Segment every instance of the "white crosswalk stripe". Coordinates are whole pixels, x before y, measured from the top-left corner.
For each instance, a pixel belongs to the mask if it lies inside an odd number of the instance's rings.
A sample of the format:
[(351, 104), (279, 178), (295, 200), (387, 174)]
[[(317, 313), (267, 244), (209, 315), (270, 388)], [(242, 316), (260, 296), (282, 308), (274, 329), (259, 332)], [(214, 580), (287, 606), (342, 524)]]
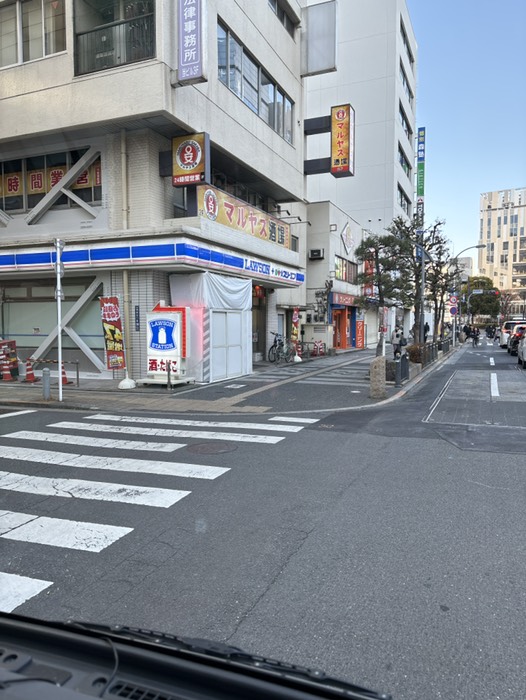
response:
[(282, 441), (285, 437), (277, 436), (220, 432), (212, 431), (208, 432), (204, 431), (168, 429), (139, 426), (128, 426), (120, 425), (117, 427), (98, 424), (64, 421), (52, 424), (50, 427), (63, 429), (68, 428), (99, 432), (116, 432), (124, 434), (136, 434), (161, 437), (165, 438), (169, 437), (184, 438), (188, 439), (195, 438), (209, 440), (225, 440), (236, 442), (276, 444)]
[(141, 451), (164, 452), (171, 452), (186, 446), (184, 443), (169, 443), (136, 441), (119, 439), (101, 438), (90, 436), (81, 436), (75, 435), (24, 430), (13, 433), (7, 433), (2, 437), (47, 442), (55, 442), (61, 444), (71, 444), (113, 449), (124, 449)]
[(75, 521), (0, 510), (0, 537), (7, 539), (55, 546), (92, 552), (99, 552), (125, 535), (133, 531), (133, 528), (107, 525), (96, 523)]
[(99, 482), (72, 479), (41, 477), (0, 471), (0, 489), (50, 496), (99, 500), (157, 507), (168, 508), (189, 494), (189, 491), (184, 491), (153, 487), (142, 487), (124, 484)]
[(177, 418), (155, 417), (135, 417), (103, 414), (92, 415), (91, 420), (111, 421), (118, 422), (162, 425), (173, 425), (195, 427), (220, 428), (250, 429), (253, 430), (269, 430), (289, 432), (297, 432), (301, 430), (301, 427), (263, 423), (258, 423), (223, 421), (202, 421), (181, 419)]
[(0, 572), (0, 611), (9, 613), (14, 611), (15, 609), (53, 584), (53, 582), (18, 575), (4, 572)]
[(224, 468), (191, 464), (143, 460), (129, 458), (99, 457), (27, 448), (20, 448), (16, 450), (0, 445), (0, 458), (6, 458), (16, 460), (58, 465), (78, 468), (143, 473), (205, 479), (214, 479), (230, 469)]
[[(223, 440), (273, 445), (315, 423), (318, 419), (289, 416), (272, 416), (258, 422), (189, 420), (184, 418), (144, 417), (98, 414), (79, 421), (64, 421), (48, 424), (45, 430), (20, 430), (0, 436), (0, 440), (17, 441), (16, 448), (12, 443), (0, 444), (0, 460), (25, 462), (31, 465), (46, 465), (46, 469), (53, 467), (96, 470), (168, 477), (213, 480), (228, 472), (230, 468), (179, 462), (115, 456), (116, 451), (148, 451), (154, 454), (172, 452), (187, 445), (171, 439)], [(31, 544), (81, 551), (96, 555), (135, 531), (125, 523), (115, 525), (59, 518), (33, 513), (0, 510), (0, 538), (21, 546)], [(41, 476), (0, 471), (0, 491), (6, 491), (69, 499), (79, 499), (143, 507), (170, 508), (192, 492), (187, 490), (48, 476)], [(54, 584), (53, 582), (0, 570), (0, 611), (11, 612)], [(113, 456), (58, 451), (22, 446), (21, 442), (51, 443), (112, 451)], [(129, 439), (138, 435), (166, 439), (162, 441)], [(118, 433), (107, 437), (103, 433)]]

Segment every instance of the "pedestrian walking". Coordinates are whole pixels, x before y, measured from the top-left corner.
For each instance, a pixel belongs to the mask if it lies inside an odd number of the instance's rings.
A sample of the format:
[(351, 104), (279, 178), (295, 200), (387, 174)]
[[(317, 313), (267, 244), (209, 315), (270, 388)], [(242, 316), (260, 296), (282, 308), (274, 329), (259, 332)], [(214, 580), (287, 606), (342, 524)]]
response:
[(430, 329), (428, 322), (426, 322), (424, 326), (424, 342), (427, 342), (427, 337), (429, 333)]
[(395, 359), (400, 353), (400, 341), (402, 333), (400, 328), (396, 325), (391, 335), (391, 341), (393, 349), (394, 357)]

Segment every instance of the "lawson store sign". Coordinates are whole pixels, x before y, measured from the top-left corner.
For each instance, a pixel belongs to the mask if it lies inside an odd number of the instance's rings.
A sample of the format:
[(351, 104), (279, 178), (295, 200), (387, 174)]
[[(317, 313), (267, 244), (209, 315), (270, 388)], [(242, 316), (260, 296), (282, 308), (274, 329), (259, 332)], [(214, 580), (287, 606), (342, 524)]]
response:
[[(117, 245), (87, 244), (65, 245), (61, 258), (65, 269), (69, 271), (107, 268), (112, 267), (124, 267), (173, 263), (188, 264), (210, 270), (227, 272), (241, 277), (280, 282), (290, 286), (299, 286), (305, 282), (305, 273), (294, 268), (210, 246), (183, 239), (164, 239), (153, 241), (144, 241), (140, 243), (122, 242)], [(6, 252), (0, 255), (0, 272), (27, 271), (54, 271), (56, 256), (54, 248), (44, 249), (40, 248)]]

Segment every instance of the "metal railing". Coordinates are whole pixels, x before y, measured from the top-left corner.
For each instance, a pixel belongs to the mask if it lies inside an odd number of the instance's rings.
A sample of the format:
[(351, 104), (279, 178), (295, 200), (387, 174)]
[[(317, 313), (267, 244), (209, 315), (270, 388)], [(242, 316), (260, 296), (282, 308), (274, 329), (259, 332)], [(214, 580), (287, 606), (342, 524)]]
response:
[(110, 23), (86, 32), (76, 34), (76, 74), (81, 75), (147, 59), (155, 57), (155, 27), (153, 14), (147, 14), (132, 19)]

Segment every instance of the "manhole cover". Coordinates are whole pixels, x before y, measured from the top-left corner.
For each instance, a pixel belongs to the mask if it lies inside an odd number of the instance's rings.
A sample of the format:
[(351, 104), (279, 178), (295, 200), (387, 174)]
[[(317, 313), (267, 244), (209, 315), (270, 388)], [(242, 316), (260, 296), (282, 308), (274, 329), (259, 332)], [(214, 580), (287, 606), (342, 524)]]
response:
[(231, 452), (236, 450), (238, 446), (236, 444), (225, 442), (209, 442), (207, 443), (195, 444), (187, 447), (188, 452), (196, 454), (215, 454)]

